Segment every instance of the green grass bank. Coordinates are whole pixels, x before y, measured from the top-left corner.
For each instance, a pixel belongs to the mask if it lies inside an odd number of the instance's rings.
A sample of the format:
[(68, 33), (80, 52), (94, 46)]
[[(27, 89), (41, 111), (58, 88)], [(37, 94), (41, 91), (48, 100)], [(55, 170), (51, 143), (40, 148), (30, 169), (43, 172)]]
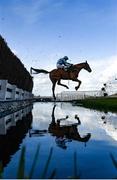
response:
[(101, 97), (99, 98), (92, 98), (88, 99), (78, 100), (74, 102), (74, 105), (81, 105), (85, 107), (99, 110), (104, 111), (108, 111), (117, 112), (117, 97)]

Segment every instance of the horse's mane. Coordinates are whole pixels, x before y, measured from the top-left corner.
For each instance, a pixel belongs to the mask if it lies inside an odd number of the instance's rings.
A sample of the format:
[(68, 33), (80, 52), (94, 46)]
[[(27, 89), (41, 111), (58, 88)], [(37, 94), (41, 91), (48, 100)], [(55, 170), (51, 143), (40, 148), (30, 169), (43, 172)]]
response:
[(87, 63), (85, 62), (81, 62), (83, 63), (73, 64), (73, 66), (78, 65), (82, 65)]

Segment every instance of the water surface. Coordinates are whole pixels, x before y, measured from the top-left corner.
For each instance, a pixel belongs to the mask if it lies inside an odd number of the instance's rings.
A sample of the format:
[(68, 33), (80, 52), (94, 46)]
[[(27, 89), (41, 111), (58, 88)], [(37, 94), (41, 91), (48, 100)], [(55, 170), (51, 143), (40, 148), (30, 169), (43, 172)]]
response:
[[(68, 178), (74, 176), (74, 163), (76, 162), (77, 166), (75, 173), (82, 178), (117, 178), (117, 170), (114, 166), (111, 158), (110, 157), (110, 152), (114, 157), (117, 161), (117, 114), (109, 112), (101, 112), (84, 108), (83, 107), (73, 106), (68, 103), (57, 103), (56, 105), (53, 103), (35, 103), (33, 107), (32, 113), (27, 111), (24, 117), (19, 117), (18, 121), (18, 115), (12, 115), (12, 124), (8, 117), (0, 119), (0, 152), (1, 156), (0, 157), (4, 167), (4, 172), (3, 174), (4, 178), (16, 178), (20, 155), (21, 155), (21, 149), (24, 145), (26, 147), (25, 162), (25, 175), (28, 176), (31, 168), (36, 150), (39, 144), (40, 145), (40, 149), (35, 168), (33, 174), (33, 178), (39, 178), (42, 176), (44, 169), (51, 147), (53, 148), (52, 159), (51, 157), (47, 173), (44, 175), (47, 179), (55, 168), (56, 170), (56, 178)], [(74, 153), (76, 153), (75, 159), (76, 161), (74, 161)], [(7, 122), (6, 124), (3, 122)]]

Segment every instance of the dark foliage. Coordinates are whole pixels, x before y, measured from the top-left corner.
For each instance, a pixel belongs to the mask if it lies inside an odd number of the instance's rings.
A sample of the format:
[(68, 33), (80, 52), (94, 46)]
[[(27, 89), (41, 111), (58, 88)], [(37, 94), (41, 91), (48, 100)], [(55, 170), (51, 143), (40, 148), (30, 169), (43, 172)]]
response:
[(10, 49), (4, 39), (3, 39), (1, 35), (0, 36), (0, 79), (4, 79), (8, 80), (9, 83), (17, 85), (17, 87), (27, 91), (31, 92), (33, 87), (33, 82), (32, 77), (26, 69), (20, 60)]

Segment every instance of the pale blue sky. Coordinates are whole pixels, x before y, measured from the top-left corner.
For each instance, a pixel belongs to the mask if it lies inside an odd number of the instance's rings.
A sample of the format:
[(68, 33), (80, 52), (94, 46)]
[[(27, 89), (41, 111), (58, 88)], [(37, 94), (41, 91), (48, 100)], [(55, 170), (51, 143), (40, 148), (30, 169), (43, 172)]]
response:
[[(71, 59), (73, 63), (79, 63), (87, 59), (89, 63), (94, 68), (93, 77), (95, 76), (94, 80), (89, 79), (93, 76), (83, 72), (82, 76), (83, 80), (87, 78), (88, 82), (91, 86), (95, 79), (103, 77), (100, 73), (95, 70), (101, 71), (99, 64), (104, 67), (105, 65), (106, 73), (108, 72), (108, 64), (114, 64), (117, 56), (117, 0), (0, 0), (0, 33), (6, 40), (11, 48), (22, 61), (28, 69), (32, 66), (36, 67), (43, 68), (50, 70), (56, 66), (57, 59), (65, 55), (66, 55)], [(35, 83), (44, 79), (43, 82), (39, 82), (44, 88), (44, 83), (46, 82), (50, 83), (47, 77), (43, 76), (39, 79), (39, 75), (34, 78)], [(36, 85), (35, 90), (37, 94), (42, 92), (39, 89), (38, 85)], [(106, 74), (103, 74), (104, 78), (108, 80), (108, 78), (105, 78)], [(95, 67), (99, 65), (99, 70)], [(112, 67), (112, 77), (114, 73)], [(104, 80), (99, 80), (101, 84)]]

